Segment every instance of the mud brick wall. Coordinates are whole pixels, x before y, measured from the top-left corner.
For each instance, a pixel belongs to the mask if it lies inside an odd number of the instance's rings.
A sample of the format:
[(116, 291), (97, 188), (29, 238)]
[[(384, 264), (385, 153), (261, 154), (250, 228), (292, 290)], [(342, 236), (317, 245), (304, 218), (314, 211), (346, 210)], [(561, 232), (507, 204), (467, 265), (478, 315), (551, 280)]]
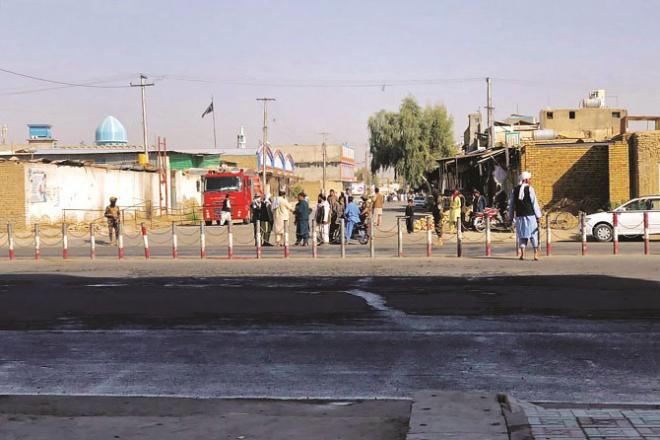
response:
[(628, 139), (621, 139), (610, 145), (608, 150), (609, 166), (609, 201), (612, 206), (621, 204), (631, 198), (630, 177), (629, 146)]
[(12, 223), (16, 229), (25, 227), (26, 221), (26, 202), (25, 179), (25, 168), (23, 164), (12, 161), (0, 161), (0, 227), (2, 232), (6, 232), (7, 223)]
[(629, 140), (630, 148), (630, 152), (632, 191), (633, 197), (639, 197), (647, 195), (660, 194), (660, 131), (647, 131), (643, 132), (636, 132), (631, 135)]
[(532, 172), (532, 183), (542, 208), (563, 198), (579, 201), (586, 198), (594, 198), (604, 205), (609, 201), (609, 156), (608, 145), (604, 144), (577, 146), (573, 144), (564, 146), (560, 144), (548, 146), (525, 145), (522, 162), (524, 169)]

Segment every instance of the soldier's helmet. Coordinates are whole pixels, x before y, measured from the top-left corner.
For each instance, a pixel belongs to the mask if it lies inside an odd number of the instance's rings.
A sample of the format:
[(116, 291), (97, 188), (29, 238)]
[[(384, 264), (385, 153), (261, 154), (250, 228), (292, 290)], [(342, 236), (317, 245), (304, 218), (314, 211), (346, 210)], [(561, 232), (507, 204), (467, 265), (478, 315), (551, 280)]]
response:
[(115, 202), (117, 201), (117, 197), (113, 196), (109, 198), (110, 202)]

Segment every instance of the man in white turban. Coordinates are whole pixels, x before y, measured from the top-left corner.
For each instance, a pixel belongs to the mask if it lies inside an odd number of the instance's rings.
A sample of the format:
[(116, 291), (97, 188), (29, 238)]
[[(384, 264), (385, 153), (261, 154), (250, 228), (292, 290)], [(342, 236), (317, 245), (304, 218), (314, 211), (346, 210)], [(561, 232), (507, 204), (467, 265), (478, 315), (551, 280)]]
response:
[(520, 259), (524, 261), (525, 255), (525, 251), (529, 241), (534, 249), (534, 261), (539, 259), (539, 220), (542, 215), (534, 189), (530, 186), (531, 176), (531, 172), (525, 171), (520, 176), (520, 183), (512, 191), (509, 202), (509, 218), (514, 220), (520, 252)]

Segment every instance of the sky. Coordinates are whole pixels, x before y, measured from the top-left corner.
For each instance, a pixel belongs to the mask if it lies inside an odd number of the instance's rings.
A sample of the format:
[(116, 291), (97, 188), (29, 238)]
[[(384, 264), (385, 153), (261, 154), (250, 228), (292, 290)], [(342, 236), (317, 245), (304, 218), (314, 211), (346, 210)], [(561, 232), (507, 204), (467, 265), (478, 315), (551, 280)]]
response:
[(121, 0), (0, 0), (0, 68), (56, 81), (105, 87), (64, 87), (0, 72), (0, 126), (6, 123), (10, 142), (25, 143), (28, 123), (50, 123), (61, 145), (92, 144), (96, 127), (106, 115), (115, 115), (127, 128), (130, 143), (142, 144), (140, 89), (125, 87), (143, 72), (156, 83), (146, 91), (150, 142), (158, 135), (167, 138), (169, 148), (213, 147), (212, 118), (200, 118), (213, 95), (219, 147), (234, 147), (240, 126), (245, 126), (248, 146), (256, 146), (261, 138), (262, 106), (255, 98), (264, 96), (276, 98), (269, 108), (269, 141), (274, 145), (288, 143), (321, 143), (321, 132), (329, 132), (328, 142), (354, 144), (360, 158), (368, 141), (367, 118), (381, 109), (396, 110), (405, 96), (414, 96), (421, 105), (444, 104), (454, 119), (456, 140), (460, 140), (467, 123), (467, 114), (485, 106), (486, 92), (485, 77), (492, 77), (496, 119), (515, 113), (535, 115), (544, 107), (574, 107), (593, 89), (607, 89), (608, 105), (627, 108), (631, 114), (660, 114), (660, 1), (560, 0), (547, 1), (337, 0), (327, 1)]

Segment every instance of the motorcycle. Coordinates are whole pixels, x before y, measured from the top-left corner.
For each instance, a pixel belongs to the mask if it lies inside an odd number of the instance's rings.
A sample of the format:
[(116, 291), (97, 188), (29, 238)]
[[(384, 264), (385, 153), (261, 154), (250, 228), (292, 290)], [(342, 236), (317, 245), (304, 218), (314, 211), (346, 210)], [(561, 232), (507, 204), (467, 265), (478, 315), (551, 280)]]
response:
[[(364, 245), (368, 244), (370, 239), (370, 235), (369, 231), (368, 224), (364, 222), (358, 222), (353, 228), (351, 240), (358, 240), (359, 244)], [(338, 233), (337, 236), (330, 242), (333, 244), (341, 244), (341, 239)]]
[(507, 224), (501, 214), (500, 210), (496, 208), (486, 208), (483, 213), (473, 213), (472, 226), (476, 232), (482, 232), (486, 230), (486, 218), (489, 218), (491, 230), (496, 231), (511, 231), (511, 225)]

